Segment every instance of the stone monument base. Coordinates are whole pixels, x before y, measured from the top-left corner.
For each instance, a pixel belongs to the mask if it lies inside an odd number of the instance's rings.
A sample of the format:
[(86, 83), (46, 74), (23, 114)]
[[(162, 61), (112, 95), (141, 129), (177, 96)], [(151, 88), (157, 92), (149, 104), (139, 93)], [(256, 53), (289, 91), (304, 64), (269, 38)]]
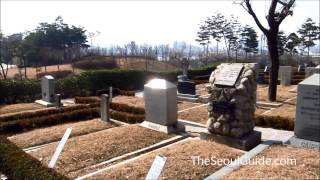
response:
[(178, 122), (174, 125), (168, 126), (162, 125), (147, 121), (143, 121), (140, 125), (140, 126), (157, 131), (166, 133), (167, 134), (179, 132), (183, 132), (184, 131), (184, 127), (183, 125), (178, 123)]
[(253, 132), (241, 138), (237, 138), (225, 136), (218, 134), (213, 134), (207, 131), (208, 132), (204, 132), (200, 133), (200, 138), (206, 140), (212, 140), (220, 143), (225, 144), (232, 147), (246, 151), (248, 151), (250, 150), (259, 144), (260, 144), (261, 140), (261, 132), (257, 131), (253, 131)]
[(290, 138), (285, 144), (287, 144), (295, 147), (299, 147), (311, 149), (320, 149), (320, 142), (313, 141), (297, 138), (299, 137), (294, 136)]
[(35, 103), (42, 105), (46, 107), (54, 107), (55, 105), (56, 104), (52, 103), (42, 100), (36, 100)]
[(200, 96), (196, 95), (188, 94), (183, 94), (179, 93), (177, 94), (178, 100), (183, 101), (193, 102), (197, 102), (199, 98), (198, 97)]

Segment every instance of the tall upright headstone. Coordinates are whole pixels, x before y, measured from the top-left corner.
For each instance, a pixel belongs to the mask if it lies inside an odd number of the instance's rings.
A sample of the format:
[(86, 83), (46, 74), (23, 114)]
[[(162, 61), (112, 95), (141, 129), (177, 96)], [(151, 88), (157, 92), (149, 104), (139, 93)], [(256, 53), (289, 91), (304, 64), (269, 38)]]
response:
[(46, 101), (47, 102), (54, 103), (55, 101), (55, 84), (54, 79), (51, 75), (47, 75), (43, 77), (42, 78), (41, 82), (42, 96), (42, 100)]
[(50, 76), (52, 75), (47, 75), (42, 77), (41, 82), (42, 99), (40, 100), (36, 100), (35, 102), (39, 104), (43, 105), (47, 107), (50, 107), (55, 105), (55, 84), (54, 77)]
[(291, 85), (292, 71), (292, 67), (290, 66), (280, 66), (279, 69), (279, 74), (278, 76), (280, 80), (281, 85), (286, 86), (287, 86)]
[(145, 121), (141, 125), (145, 127), (164, 132), (168, 133), (172, 132), (177, 131), (177, 87), (173, 84), (163, 79), (154, 79), (144, 85), (144, 89), (145, 111)]
[(299, 138), (314, 141), (320, 142), (320, 74), (314, 74), (308, 78), (298, 84), (298, 92), (296, 112), (295, 128), (294, 129), (295, 135)]
[(110, 98), (109, 100), (109, 95), (107, 94), (102, 94), (101, 97), (100, 113), (100, 114), (102, 122), (103, 121), (108, 121), (110, 120), (109, 107), (110, 106), (109, 102)]

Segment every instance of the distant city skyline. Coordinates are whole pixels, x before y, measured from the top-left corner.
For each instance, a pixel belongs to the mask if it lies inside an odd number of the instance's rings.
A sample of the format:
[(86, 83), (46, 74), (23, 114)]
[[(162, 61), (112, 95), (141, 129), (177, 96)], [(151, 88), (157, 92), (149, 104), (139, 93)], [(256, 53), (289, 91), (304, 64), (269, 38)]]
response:
[[(121, 45), (134, 41), (138, 44), (148, 44), (152, 45), (161, 44), (171, 44), (175, 41), (184, 41), (189, 44), (198, 45), (196, 41), (199, 24), (206, 19), (206, 17), (214, 15), (218, 12), (222, 13), (228, 18), (232, 14), (238, 18), (242, 25), (247, 24), (255, 28), (259, 37), (259, 41), (262, 33), (258, 28), (250, 15), (238, 4), (233, 4), (233, 0), (216, 1), (212, 0), (202, 1), (155, 1), (113, 1), (109, 0), (105, 1), (35, 1), (1, 0), (1, 24), (0, 28), (5, 35), (33, 30), (38, 26), (40, 22), (53, 22), (57, 16), (61, 16), (68, 25), (82, 26), (89, 32), (101, 32), (98, 36), (88, 39), (88, 43), (97, 46), (105, 47), (116, 44)], [(309, 16), (319, 25), (319, 9), (320, 3), (316, 0), (296, 0), (296, 6), (293, 10), (293, 15), (286, 18), (279, 28), (287, 34), (297, 31)], [(267, 13), (270, 0), (257, 0), (252, 2), (253, 7), (260, 20), (266, 25), (266, 21), (264, 17)]]

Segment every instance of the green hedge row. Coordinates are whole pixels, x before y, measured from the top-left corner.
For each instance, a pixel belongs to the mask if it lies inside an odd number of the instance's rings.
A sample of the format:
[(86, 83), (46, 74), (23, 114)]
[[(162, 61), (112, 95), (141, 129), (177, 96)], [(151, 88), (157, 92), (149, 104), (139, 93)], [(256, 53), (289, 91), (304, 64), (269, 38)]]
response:
[[(112, 102), (110, 105), (110, 108), (113, 110), (135, 114), (145, 114), (145, 109), (140, 107), (129, 106), (129, 105), (121, 103)], [(76, 97), (75, 99), (75, 103), (84, 104), (90, 104), (96, 106), (100, 106), (100, 103), (101, 101), (99, 97)]]
[(140, 123), (144, 121), (145, 117), (143, 114), (133, 114), (125, 112), (115, 111), (116, 110), (111, 110), (110, 113), (111, 118), (116, 120), (131, 124), (138, 123)]
[(290, 131), (294, 130), (294, 119), (290, 118), (287, 118), (279, 116), (272, 116), (260, 115), (256, 115), (255, 118), (255, 125), (265, 127), (271, 127), (277, 129), (291, 130)]
[(88, 108), (87, 106), (87, 108), (75, 110), (68, 112), (53, 114), (48, 114), (45, 116), (36, 117), (32, 118), (20, 119), (7, 122), (4, 122), (0, 124), (0, 130), (1, 134), (11, 133), (22, 132), (28, 130), (34, 129), (35, 128), (44, 127), (71, 122), (79, 121), (96, 118), (100, 116), (99, 112), (99, 108), (93, 107), (95, 108)]
[(22, 119), (25, 119), (38, 117), (45, 116), (49, 114), (53, 114), (62, 113), (68, 112), (81, 109), (85, 109), (89, 107), (90, 106), (86, 105), (81, 104), (79, 105), (66, 107), (58, 108), (52, 108), (39, 110), (31, 112), (23, 112), (11, 115), (7, 115), (3, 116), (0, 117), (0, 123), (5, 122)]
[(10, 141), (4, 136), (0, 136), (0, 172), (5, 174), (9, 179), (26, 179), (49, 180), (66, 180), (69, 179), (59, 174), (52, 169), (42, 166), (41, 162), (31, 156), (18, 147)]
[[(156, 77), (167, 79), (168, 81), (175, 82), (177, 81), (177, 76), (182, 73), (180, 71), (168, 72), (149, 72), (133, 70), (124, 70), (117, 69), (113, 70), (107, 70), (85, 71), (78, 75), (75, 75), (61, 79), (56, 79), (56, 93), (60, 93), (63, 98), (70, 97), (96, 95), (97, 91), (103, 89), (107, 89), (111, 86), (123, 90), (130, 91), (139, 89), (143, 89), (144, 84), (149, 80)], [(0, 80), (0, 103), (32, 102), (33, 101), (41, 98), (41, 86), (39, 80), (24, 80), (20, 81), (14, 80)], [(214, 69), (214, 67), (204, 67), (206, 68), (191, 70), (189, 72), (189, 78), (192, 78), (196, 76), (201, 76), (210, 74)]]

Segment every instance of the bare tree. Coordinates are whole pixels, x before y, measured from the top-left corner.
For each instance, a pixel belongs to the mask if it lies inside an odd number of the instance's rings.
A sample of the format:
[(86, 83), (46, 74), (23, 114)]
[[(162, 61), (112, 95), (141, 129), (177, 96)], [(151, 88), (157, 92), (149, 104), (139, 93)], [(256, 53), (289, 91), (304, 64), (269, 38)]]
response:
[[(277, 86), (277, 82), (279, 66), (279, 54), (277, 44), (278, 39), (279, 27), (282, 22), (288, 15), (292, 15), (293, 13), (292, 9), (295, 2), (295, 0), (272, 0), (271, 3), (268, 14), (266, 17), (268, 24), (269, 28), (268, 29), (262, 25), (260, 21), (256, 15), (251, 5), (251, 0), (241, 0), (240, 4), (253, 18), (257, 25), (267, 38), (267, 42), (268, 46), (269, 54), (271, 61), (269, 86), (268, 99), (271, 101), (276, 101)], [(280, 5), (280, 9), (276, 10), (278, 5)]]

